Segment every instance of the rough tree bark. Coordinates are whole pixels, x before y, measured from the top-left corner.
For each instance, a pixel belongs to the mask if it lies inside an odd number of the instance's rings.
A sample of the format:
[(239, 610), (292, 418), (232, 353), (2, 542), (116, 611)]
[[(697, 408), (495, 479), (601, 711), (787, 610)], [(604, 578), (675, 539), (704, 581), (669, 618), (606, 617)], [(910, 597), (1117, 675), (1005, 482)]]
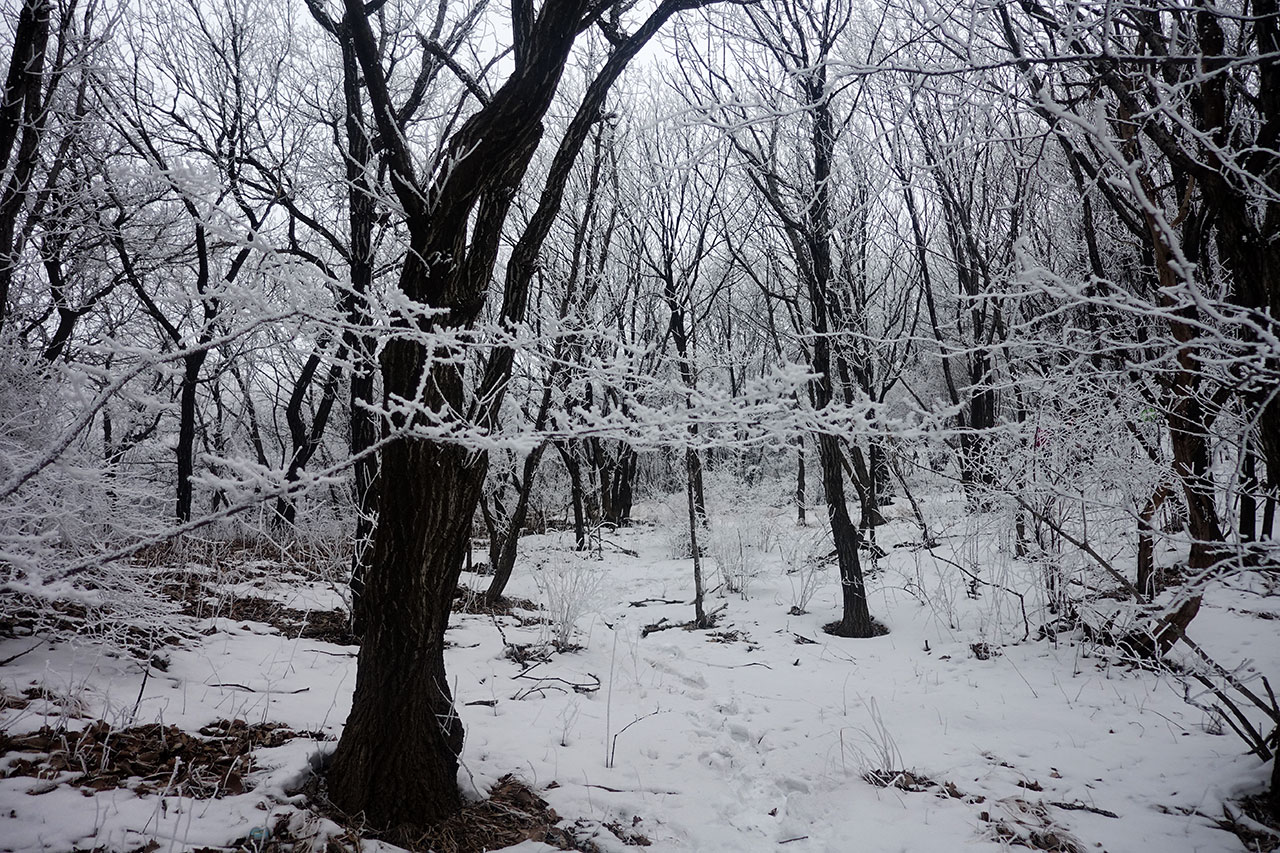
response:
[[(512, 74), (451, 137), (444, 153), (448, 165), (423, 183), (398, 122), (365, 2), (345, 0), (344, 25), (364, 74), (392, 186), (403, 210), (410, 242), (398, 278), (406, 304), (394, 321), (401, 332), (385, 346), (381, 362), (385, 402), (394, 412), (382, 454), (373, 558), (365, 577), (362, 607), (364, 626), (352, 711), (327, 772), (330, 797), (337, 806), (379, 827), (431, 825), (461, 806), (456, 780), (462, 728), (453, 705), (444, 668), (444, 631), (489, 461), (484, 453), (406, 432), (428, 416), (455, 419), (464, 412), (473, 427), (494, 428), (515, 353), (503, 347), (490, 352), (470, 408), (457, 350), (431, 342), (434, 331), (472, 326), (484, 305), (510, 206), (542, 135), (542, 125), (578, 34), (601, 18), (607, 7), (582, 0), (546, 0), (537, 11), (529, 0), (512, 3)], [(518, 324), (523, 318), (539, 252), (558, 211), (570, 171), (592, 125), (602, 117), (606, 93), (628, 62), (674, 12), (702, 4), (696, 0), (665, 0), (630, 37), (608, 27), (613, 51), (587, 90), (559, 145), (537, 208), (516, 243), (506, 268), (500, 319)]]

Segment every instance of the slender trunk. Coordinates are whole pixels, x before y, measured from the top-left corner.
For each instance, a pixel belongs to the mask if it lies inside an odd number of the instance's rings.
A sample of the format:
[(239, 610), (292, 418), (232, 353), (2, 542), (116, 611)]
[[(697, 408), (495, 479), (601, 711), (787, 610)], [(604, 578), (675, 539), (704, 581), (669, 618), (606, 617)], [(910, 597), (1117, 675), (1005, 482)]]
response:
[(1202, 408), (1196, 398), (1188, 396), (1177, 402), (1169, 414), (1171, 443), (1175, 470), (1181, 481), (1186, 501), (1188, 528), (1192, 538), (1188, 564), (1193, 571), (1200, 571), (1210, 568), (1223, 556), (1224, 537), (1216, 509), (1214, 487), (1210, 471), (1210, 455)]
[[(305, 423), (302, 414), (303, 404), (323, 356), (323, 344), (316, 344), (294, 385), (285, 413), (290, 433), (292, 448), (284, 477), (287, 483), (297, 483), (301, 473), (319, 447), (336, 397), (341, 374), (340, 363), (346, 358), (345, 347), (340, 346), (322, 387), (321, 397), (309, 429)], [(276, 516), (288, 527), (294, 526), (297, 511), (296, 496), (285, 495), (277, 500)]]
[(348, 323), (342, 341), (352, 361), (349, 400), (349, 449), (356, 462), (354, 467), (353, 500), (356, 518), (351, 565), (352, 633), (359, 637), (362, 631), (364, 579), (372, 556), (372, 536), (376, 522), (378, 457), (370, 451), (378, 439), (379, 426), (373, 409), (376, 402), (376, 338), (367, 332), (373, 322), (367, 301), (373, 280), (373, 233), (377, 218), (375, 194), (369, 182), (372, 148), (364, 124), (365, 106), (358, 60), (347, 24), (342, 24), (340, 37), (343, 65), (343, 92), (346, 111), (344, 126), (347, 145), (343, 155), (347, 188), (351, 287), (338, 297)]
[(196, 428), (196, 394), (200, 371), (208, 352), (201, 350), (187, 355), (183, 358), (184, 370), (180, 388), (179, 411), (179, 431), (176, 449), (177, 473), (175, 518), (180, 524), (191, 519), (193, 493), (192, 477), (194, 473), (194, 444)]
[[(670, 314), (669, 331), (677, 351), (679, 372), (687, 394), (691, 394), (696, 389), (696, 378), (690, 358), (689, 335), (685, 319), (685, 306), (680, 300), (674, 274), (668, 270), (664, 282), (664, 297)], [(695, 510), (700, 519), (706, 520), (706, 508), (702, 462), (697, 453), (685, 456)], [(691, 437), (695, 442), (699, 432), (697, 423), (693, 421), (687, 429)]]
[(621, 527), (630, 525), (633, 503), (633, 489), (638, 459), (636, 452), (630, 445), (622, 444), (619, 448), (619, 453), (613, 469), (613, 475), (609, 484), (609, 496), (603, 516), (604, 521), (617, 527)]
[[(806, 82), (806, 95), (813, 105), (812, 149), (814, 158), (813, 194), (805, 214), (807, 231), (798, 255), (808, 255), (810, 267), (807, 277), (812, 328), (814, 333), (812, 364), (816, 375), (809, 385), (814, 409), (820, 411), (833, 404), (837, 379), (834, 371), (831, 336), (832, 329), (829, 305), (834, 296), (832, 254), (831, 173), (834, 156), (835, 126), (828, 96), (825, 65), (820, 65)], [(830, 629), (836, 636), (869, 637), (875, 635), (875, 626), (870, 616), (858, 552), (859, 534), (849, 515), (845, 496), (842, 453), (839, 438), (831, 433), (818, 433), (818, 449), (824, 498), (839, 565), (842, 596), (842, 618)]]
[(845, 500), (844, 482), (839, 439), (826, 433), (818, 436), (819, 457), (824, 495), (839, 566), (843, 608), (842, 619), (830, 630), (837, 636), (870, 638), (876, 634), (875, 625), (870, 616), (858, 551), (859, 533), (849, 514)]
[(1273, 537), (1273, 529), (1277, 499), (1276, 496), (1278, 485), (1276, 481), (1272, 480), (1269, 484), (1267, 497), (1265, 501), (1260, 536), (1261, 540), (1271, 540)]
[(583, 489), (581, 474), (581, 465), (571, 447), (567, 447), (561, 443), (556, 443), (556, 447), (561, 456), (570, 480), (571, 504), (574, 519), (575, 541), (575, 549), (581, 551), (586, 549), (587, 545), (586, 518), (585, 520)]
[(1162, 484), (1155, 491), (1139, 515), (1136, 587), (1145, 596), (1149, 597), (1155, 595), (1154, 580), (1154, 530), (1152, 522), (1157, 512), (1171, 493), (1171, 487), (1167, 484)]
[(1239, 510), (1238, 529), (1241, 542), (1252, 542), (1256, 540), (1257, 528), (1257, 501), (1256, 497), (1259, 485), (1256, 473), (1257, 458), (1246, 437), (1243, 443), (1239, 488)]
[(688, 515), (690, 548), (693, 565), (695, 596), (694, 602), (695, 610), (694, 626), (700, 630), (710, 627), (704, 604), (704, 588), (698, 530), (704, 517), (698, 513), (695, 491), (695, 469), (696, 451), (690, 447), (686, 452), (686, 488)]
[(795, 439), (797, 459), (797, 474), (795, 496), (797, 511), (797, 525), (806, 526), (806, 505), (807, 501), (806, 488), (806, 457), (803, 436), (799, 436)]
[[(527, 518), (534, 483), (546, 445), (541, 444), (528, 454), (524, 462), (522, 477), (515, 504), (508, 518), (506, 529), (501, 532), (498, 549), (490, 548), (492, 578), (485, 596), (486, 604), (493, 605), (499, 602), (512, 574), (518, 551), (519, 540)], [(491, 536), (498, 532), (492, 531)]]

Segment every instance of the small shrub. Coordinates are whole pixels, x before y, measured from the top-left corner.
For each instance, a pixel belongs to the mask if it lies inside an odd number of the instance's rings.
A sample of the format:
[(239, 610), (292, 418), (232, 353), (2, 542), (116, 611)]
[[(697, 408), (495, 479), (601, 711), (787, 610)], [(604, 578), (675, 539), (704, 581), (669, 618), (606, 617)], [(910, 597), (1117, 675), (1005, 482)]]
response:
[(564, 561), (542, 567), (534, 576), (544, 602), (547, 629), (550, 633), (550, 642), (561, 650), (571, 647), (571, 637), (579, 619), (599, 607), (603, 576), (599, 564), (576, 556), (565, 555)]

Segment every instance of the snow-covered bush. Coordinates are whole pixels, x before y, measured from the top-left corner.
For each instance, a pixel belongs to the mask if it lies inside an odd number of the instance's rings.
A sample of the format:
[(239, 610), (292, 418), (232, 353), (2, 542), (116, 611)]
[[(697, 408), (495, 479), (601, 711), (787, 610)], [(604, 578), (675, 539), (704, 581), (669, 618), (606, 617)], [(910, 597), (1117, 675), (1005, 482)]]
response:
[(744, 600), (748, 598), (750, 584), (759, 575), (761, 567), (758, 550), (750, 542), (751, 534), (735, 524), (721, 522), (712, 527), (708, 540), (710, 554), (714, 559), (723, 579), (726, 590), (740, 595)]
[(820, 552), (826, 540), (827, 530), (820, 529), (802, 529), (790, 535), (778, 535), (776, 549), (781, 558), (783, 569), (791, 588), (791, 603), (790, 612), (796, 616), (808, 612), (808, 606), (826, 579), (827, 564)]
[(544, 565), (535, 573), (535, 581), (539, 589), (547, 621), (548, 641), (559, 649), (571, 648), (571, 638), (579, 619), (600, 607), (604, 574), (599, 563), (576, 555), (566, 554), (557, 562)]

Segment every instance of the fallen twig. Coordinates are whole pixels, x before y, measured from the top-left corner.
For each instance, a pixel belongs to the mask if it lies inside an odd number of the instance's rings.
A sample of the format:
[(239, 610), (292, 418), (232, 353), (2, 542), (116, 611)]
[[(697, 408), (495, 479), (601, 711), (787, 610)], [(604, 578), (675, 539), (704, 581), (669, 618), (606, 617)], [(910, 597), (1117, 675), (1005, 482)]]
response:
[(43, 645), (46, 641), (41, 638), (36, 644), (25, 650), (0, 661), (0, 666), (6, 665), (20, 658)]
[(603, 790), (612, 793), (626, 793), (630, 794), (635, 793), (668, 795), (679, 796), (682, 792), (669, 790), (625, 789), (619, 789), (604, 785), (589, 783), (583, 783), (583, 787)]
[(310, 687), (304, 687), (291, 690), (281, 690), (269, 689), (264, 691), (249, 687), (245, 685), (237, 683), (223, 683), (212, 683), (205, 685), (210, 687), (236, 689), (247, 692), (258, 693), (264, 692), (282, 695), (293, 695), (310, 691)]
[(1119, 815), (1111, 811), (1091, 806), (1079, 801), (1073, 802), (1061, 802), (1051, 801), (1047, 804), (1053, 806), (1066, 810), (1081, 810), (1109, 818), (1118, 819)]
[(601, 543), (606, 543), (620, 552), (632, 557), (640, 557), (638, 552), (602, 537), (600, 539)]
[(657, 622), (647, 625), (643, 627), (641, 635), (642, 638), (646, 637), (653, 633), (679, 627), (679, 623), (670, 623), (665, 616)]

